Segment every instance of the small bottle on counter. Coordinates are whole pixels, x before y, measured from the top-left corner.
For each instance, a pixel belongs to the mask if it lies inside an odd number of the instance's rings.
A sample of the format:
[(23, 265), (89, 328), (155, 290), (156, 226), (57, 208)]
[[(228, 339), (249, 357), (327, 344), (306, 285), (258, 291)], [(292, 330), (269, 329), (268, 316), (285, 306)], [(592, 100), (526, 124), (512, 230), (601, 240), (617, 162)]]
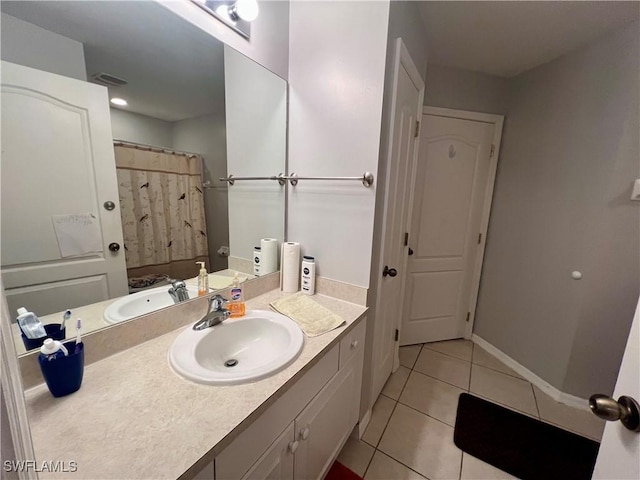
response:
[(262, 254), (260, 246), (256, 246), (255, 248), (254, 246), (253, 256), (254, 264), (253, 262), (254, 270), (254, 275), (257, 277), (261, 276), (260, 275), (260, 266)]
[(303, 259), (301, 269), (301, 274), (302, 280), (301, 284), (302, 288), (302, 292), (309, 295), (313, 295), (315, 292), (315, 258), (311, 256), (303, 256)]
[(209, 292), (208, 275), (207, 271), (205, 267), (205, 262), (195, 262), (200, 265), (200, 268), (198, 276), (198, 296), (206, 296)]
[(243, 290), (240, 284), (238, 273), (236, 273), (233, 280), (233, 284), (231, 290), (231, 299), (229, 303), (228, 308), (231, 312), (230, 316), (233, 318), (241, 317), (245, 315), (246, 306), (244, 301)]

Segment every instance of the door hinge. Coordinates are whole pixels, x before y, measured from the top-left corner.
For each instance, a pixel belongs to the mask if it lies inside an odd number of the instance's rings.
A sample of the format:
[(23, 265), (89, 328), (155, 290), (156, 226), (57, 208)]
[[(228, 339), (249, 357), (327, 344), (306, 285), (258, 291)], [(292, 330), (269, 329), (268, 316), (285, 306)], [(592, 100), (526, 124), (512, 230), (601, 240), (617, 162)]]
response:
[(467, 312), (466, 318), (466, 322), (469, 322), (470, 316), (470, 312)]
[(408, 244), (409, 237), (409, 233), (407, 232), (405, 232), (404, 239), (404, 246), (407, 246)]
[(399, 331), (397, 328), (395, 331), (395, 336), (394, 340), (397, 341), (398, 341), (399, 337)]
[(479, 233), (478, 240), (478, 242), (476, 243), (480, 244), (482, 240), (482, 233)]
[(420, 122), (418, 121), (416, 121), (415, 129), (414, 138), (417, 138), (419, 136)]
[(490, 153), (490, 157), (493, 157), (495, 153), (495, 144), (492, 144), (491, 147)]

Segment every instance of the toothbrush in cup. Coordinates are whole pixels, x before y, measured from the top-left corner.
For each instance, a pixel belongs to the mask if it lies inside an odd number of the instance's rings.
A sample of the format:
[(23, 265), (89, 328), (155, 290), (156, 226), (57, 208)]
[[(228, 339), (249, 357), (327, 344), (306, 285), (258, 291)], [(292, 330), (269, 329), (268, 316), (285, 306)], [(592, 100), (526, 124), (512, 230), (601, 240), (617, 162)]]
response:
[(67, 309), (64, 313), (63, 315), (63, 319), (61, 325), (61, 330), (65, 328), (66, 321), (70, 318), (72, 314), (71, 310)]
[(81, 336), (81, 320), (79, 317), (76, 322), (76, 327), (77, 333), (74, 353), (79, 353), (81, 347), (80, 347), (82, 343)]

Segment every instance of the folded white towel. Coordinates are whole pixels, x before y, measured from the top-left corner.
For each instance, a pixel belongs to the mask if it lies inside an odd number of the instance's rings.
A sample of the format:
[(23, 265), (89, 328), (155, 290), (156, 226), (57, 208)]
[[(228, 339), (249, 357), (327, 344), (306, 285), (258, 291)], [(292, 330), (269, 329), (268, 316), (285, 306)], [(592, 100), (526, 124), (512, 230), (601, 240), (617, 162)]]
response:
[(270, 304), (271, 308), (297, 322), (308, 337), (315, 337), (332, 330), (346, 323), (344, 319), (319, 304), (307, 295), (300, 293), (277, 300)]

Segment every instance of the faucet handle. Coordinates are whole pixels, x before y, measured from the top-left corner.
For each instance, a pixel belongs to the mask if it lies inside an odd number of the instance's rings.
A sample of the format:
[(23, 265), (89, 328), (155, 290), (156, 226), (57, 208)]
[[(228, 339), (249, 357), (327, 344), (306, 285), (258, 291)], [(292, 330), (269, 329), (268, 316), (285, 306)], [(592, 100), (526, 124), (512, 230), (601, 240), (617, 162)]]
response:
[(172, 283), (173, 288), (175, 289), (182, 288), (186, 288), (186, 285), (184, 281), (182, 280), (173, 280)]
[(218, 294), (215, 295), (209, 299), (209, 311), (213, 311), (211, 310), (217, 311), (221, 310), (223, 306), (227, 303), (228, 303), (228, 299), (227, 299), (222, 296)]

